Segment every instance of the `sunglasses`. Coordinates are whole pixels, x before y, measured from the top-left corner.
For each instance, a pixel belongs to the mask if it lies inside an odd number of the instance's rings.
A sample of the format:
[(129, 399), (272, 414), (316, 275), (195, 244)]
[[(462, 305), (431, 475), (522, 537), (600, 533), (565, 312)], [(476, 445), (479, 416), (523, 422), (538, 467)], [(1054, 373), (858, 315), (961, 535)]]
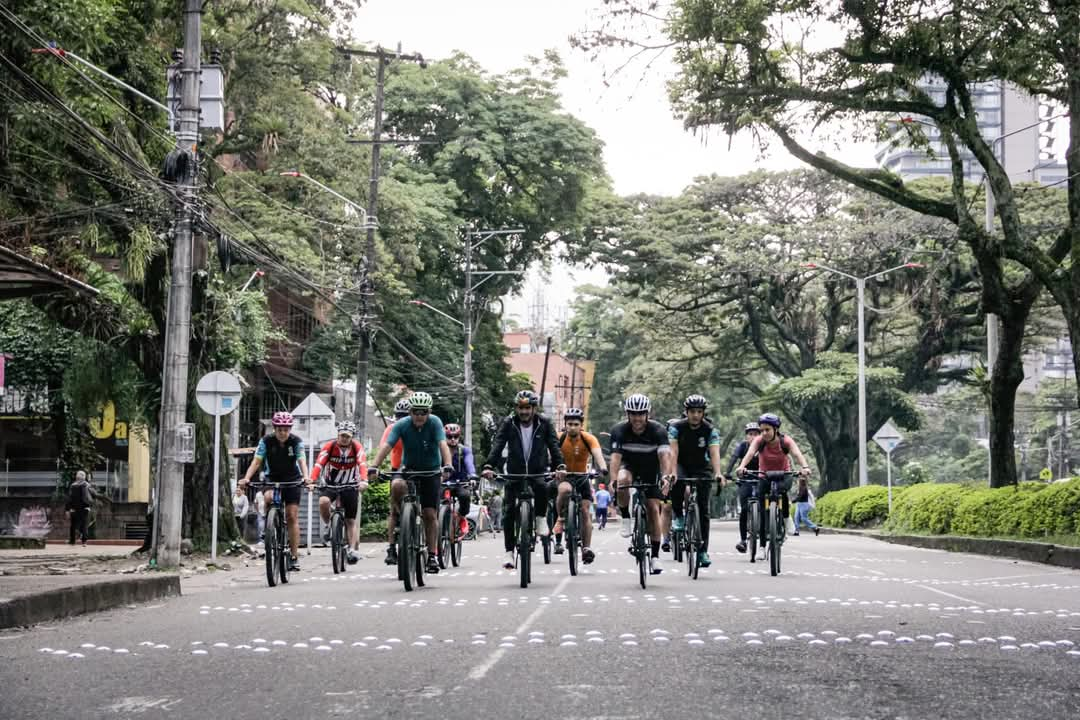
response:
[(411, 411), (411, 414), (415, 416), (427, 416), (430, 411), (425, 409), (416, 409)]
[(460, 435), (447, 435), (447, 440), (458, 440), (460, 439)]

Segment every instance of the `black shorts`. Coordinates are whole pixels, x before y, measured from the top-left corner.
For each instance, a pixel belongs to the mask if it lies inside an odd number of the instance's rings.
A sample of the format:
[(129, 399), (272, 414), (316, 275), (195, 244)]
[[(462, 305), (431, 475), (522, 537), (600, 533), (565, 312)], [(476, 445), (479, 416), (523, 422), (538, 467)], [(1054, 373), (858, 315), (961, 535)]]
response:
[(340, 498), (344, 510), (346, 519), (351, 520), (357, 519), (358, 510), (359, 490), (355, 487), (342, 488), (340, 489), (328, 487), (321, 490), (321, 497), (327, 497), (332, 503)]
[[(300, 503), (302, 495), (303, 486), (300, 484), (289, 486), (283, 486), (280, 488), (281, 498), (282, 505), (295, 505)], [(296, 482), (296, 480), (278, 480), (268, 479), (266, 483), (281, 482)], [(274, 489), (273, 487), (266, 487), (265, 490), (272, 493)]]
[(592, 486), (588, 477), (578, 477), (568, 476), (565, 481), (575, 485), (581, 499), (592, 502), (594, 498)]
[[(438, 507), (441, 498), (442, 480), (442, 474), (441, 470), (434, 470), (428, 474), (427, 472), (413, 476), (414, 481), (422, 509), (434, 509)], [(406, 469), (405, 472), (411, 472)]]

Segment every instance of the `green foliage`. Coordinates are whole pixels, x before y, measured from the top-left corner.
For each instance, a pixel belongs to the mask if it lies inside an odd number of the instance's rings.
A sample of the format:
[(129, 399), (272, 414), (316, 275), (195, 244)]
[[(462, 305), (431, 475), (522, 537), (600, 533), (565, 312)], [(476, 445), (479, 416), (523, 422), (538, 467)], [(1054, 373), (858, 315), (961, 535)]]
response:
[(912, 461), (904, 466), (900, 476), (900, 483), (904, 485), (914, 485), (933, 481), (933, 475), (922, 462)]
[(971, 487), (953, 484), (919, 484), (906, 489), (899, 497), (894, 497), (893, 510), (885, 526), (889, 531), (945, 534), (950, 532), (954, 515), (960, 502), (973, 491)]
[(363, 494), (363, 520), (365, 525), (370, 521), (385, 521), (389, 515), (390, 501), (390, 482), (380, 482), (369, 485)]
[(1021, 534), (1021, 526), (1032, 514), (1032, 509), (1045, 507), (1044, 493), (1050, 486), (1043, 483), (1029, 482), (1009, 487), (974, 490), (963, 497), (957, 505), (951, 524), (952, 532), (959, 535), (978, 536), (1012, 536)]
[(1041, 536), (1080, 533), (1080, 478), (1074, 478), (1066, 482), (1053, 483), (1037, 494), (1031, 494), (1025, 498), (1020, 508), (1019, 534), (1025, 537), (1036, 538)]
[[(879, 525), (885, 521), (888, 515), (888, 495), (886, 487), (869, 485), (831, 492), (818, 499), (814, 508), (811, 512), (811, 518), (817, 523), (831, 527), (869, 527)], [(900, 489), (893, 489), (894, 503), (904, 492)]]

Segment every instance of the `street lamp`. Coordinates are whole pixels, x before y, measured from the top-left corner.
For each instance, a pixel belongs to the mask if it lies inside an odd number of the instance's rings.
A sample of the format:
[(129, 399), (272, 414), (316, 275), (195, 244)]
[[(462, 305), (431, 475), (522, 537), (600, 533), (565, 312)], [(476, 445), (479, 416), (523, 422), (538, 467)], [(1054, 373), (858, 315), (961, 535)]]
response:
[(283, 177), (294, 177), (304, 180), (339, 199), (361, 214), (362, 220), (361, 229), (378, 228), (378, 220), (373, 216), (369, 219), (367, 211), (365, 208), (317, 180), (308, 175), (298, 171), (286, 171), (278, 174)]
[(456, 318), (424, 301), (418, 300), (410, 300), (408, 304), (425, 307), (429, 309), (464, 328), (464, 323)]
[(855, 281), (857, 289), (858, 385), (859, 462), (859, 486), (868, 485), (867, 468), (867, 455), (866, 451), (867, 441), (865, 364), (864, 292), (866, 281), (884, 276), (897, 270), (923, 267), (922, 263), (907, 262), (903, 264), (863, 277), (859, 277), (819, 263), (804, 263), (805, 268), (823, 270)]

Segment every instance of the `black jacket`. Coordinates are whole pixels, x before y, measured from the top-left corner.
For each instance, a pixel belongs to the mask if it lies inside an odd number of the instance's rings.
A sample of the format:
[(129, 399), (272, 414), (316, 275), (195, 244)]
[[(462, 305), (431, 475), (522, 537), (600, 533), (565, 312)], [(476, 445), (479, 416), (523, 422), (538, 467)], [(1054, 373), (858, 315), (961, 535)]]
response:
[(520, 435), (520, 422), (516, 414), (504, 419), (495, 436), (491, 450), (484, 465), (502, 470), (504, 462), (502, 455), (504, 448), (508, 448), (508, 454), (505, 459), (505, 472), (513, 474), (541, 473), (564, 466), (564, 458), (558, 443), (554, 426), (548, 418), (538, 414), (534, 415), (533, 441), (529, 458), (523, 457), (523, 448)]

